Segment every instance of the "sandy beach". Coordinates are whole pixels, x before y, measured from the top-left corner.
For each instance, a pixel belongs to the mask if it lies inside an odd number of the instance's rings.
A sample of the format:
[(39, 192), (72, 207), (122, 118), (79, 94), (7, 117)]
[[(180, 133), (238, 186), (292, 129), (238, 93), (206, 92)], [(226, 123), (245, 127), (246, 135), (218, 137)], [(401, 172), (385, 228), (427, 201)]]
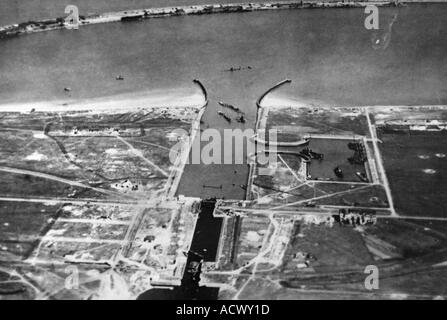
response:
[(106, 112), (114, 112), (138, 110), (139, 109), (160, 107), (164, 108), (189, 107), (197, 107), (203, 105), (204, 101), (203, 96), (199, 93), (186, 92), (186, 90), (160, 90), (128, 94), (124, 94), (88, 99), (73, 99), (46, 101), (24, 102), (0, 104), (0, 112), (18, 112), (22, 113), (37, 112), (73, 112), (77, 111)]

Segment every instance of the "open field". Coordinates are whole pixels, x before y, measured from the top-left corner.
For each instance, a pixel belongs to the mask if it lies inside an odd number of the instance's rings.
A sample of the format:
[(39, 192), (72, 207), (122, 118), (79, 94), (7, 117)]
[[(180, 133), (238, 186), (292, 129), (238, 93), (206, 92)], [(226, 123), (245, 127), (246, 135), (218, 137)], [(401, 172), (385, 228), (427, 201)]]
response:
[(357, 136), (367, 135), (368, 131), (365, 117), (360, 108), (322, 108), (318, 106), (303, 106), (298, 108), (294, 107), (271, 107), (269, 112), (266, 130), (273, 129), (278, 129), (279, 133), (278, 139), (280, 139), (281, 134), (298, 137), (306, 135), (318, 135), (331, 134), (335, 135), (350, 136), (354, 137)]
[(389, 180), (392, 193), (395, 200), (395, 207), (397, 212), (404, 215), (445, 217), (447, 201), (446, 185), (447, 163), (446, 131), (447, 115), (445, 108), (439, 107), (414, 107), (412, 108), (382, 108), (373, 113), (381, 143), (380, 147), (382, 151), (384, 166)]
[[(182, 163), (179, 159), (187, 149), (170, 150), (182, 138), (171, 134), (176, 128), (192, 134), (193, 122), (199, 122), (201, 106), (144, 108), (114, 108), (93, 110), (86, 108), (54, 112), (49, 111), (7, 112), (0, 113), (0, 179), (0, 223), (1, 232), (0, 269), (6, 280), (0, 281), (0, 293), (8, 297), (35, 298), (132, 298), (151, 287), (152, 282), (174, 284), (179, 283), (186, 263), (183, 252), (188, 251), (196, 221), (196, 205), (194, 199), (179, 201), (168, 197), (176, 187), (176, 177), (181, 171)], [(76, 291), (66, 289), (67, 270), (70, 265), (84, 282)], [(18, 276), (14, 287), (7, 278)]]

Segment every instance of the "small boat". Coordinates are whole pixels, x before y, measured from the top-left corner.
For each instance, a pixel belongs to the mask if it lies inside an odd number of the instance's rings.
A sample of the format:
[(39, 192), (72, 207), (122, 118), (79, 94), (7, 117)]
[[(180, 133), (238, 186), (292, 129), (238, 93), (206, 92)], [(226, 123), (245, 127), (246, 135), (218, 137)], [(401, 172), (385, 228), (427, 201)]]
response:
[(124, 80), (124, 77), (122, 75), (118, 75), (117, 77), (116, 75), (116, 80)]
[(222, 189), (222, 185), (217, 186), (213, 185), (207, 185), (203, 184), (203, 188), (219, 189)]
[(225, 103), (221, 101), (217, 102), (223, 107), (228, 108), (236, 112), (241, 112), (239, 108), (234, 106), (230, 104)]
[(311, 159), (323, 160), (324, 155), (319, 153), (315, 152), (307, 147), (300, 152), (304, 155), (310, 158)]
[(220, 111), (218, 111), (218, 114), (221, 116), (230, 123), (231, 123), (231, 118), (229, 117), (224, 113)]
[(236, 118), (236, 121), (240, 123), (245, 123), (246, 121), (243, 115), (239, 116), (241, 117)]
[(253, 68), (250, 66), (245, 67), (239, 66), (237, 67), (231, 67), (227, 69), (226, 69), (223, 71), (230, 72), (245, 70), (250, 70)]
[(238, 71), (242, 70), (242, 67), (240, 66), (238, 67), (229, 67), (231, 68), (224, 70), (227, 71), (231, 72)]

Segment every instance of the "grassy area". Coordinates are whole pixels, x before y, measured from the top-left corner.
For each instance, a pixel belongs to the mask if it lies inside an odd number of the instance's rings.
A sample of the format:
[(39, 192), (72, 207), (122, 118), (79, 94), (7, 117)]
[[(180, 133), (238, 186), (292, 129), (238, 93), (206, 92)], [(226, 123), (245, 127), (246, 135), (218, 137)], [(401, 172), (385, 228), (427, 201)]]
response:
[(297, 136), (308, 134), (327, 134), (350, 135), (365, 135), (369, 132), (366, 119), (359, 109), (351, 108), (334, 108), (328, 109), (308, 107), (301, 107), (297, 108), (289, 107), (288, 108), (274, 109), (268, 113), (267, 129), (278, 128), (281, 132), (285, 132), (290, 134), (294, 133)]
[(446, 217), (447, 195), (447, 154), (447, 133), (442, 131), (440, 132), (417, 132), (412, 134), (404, 133), (381, 134), (380, 138), (383, 142), (381, 146), (385, 170), (388, 177), (394, 200), (396, 209), (398, 213), (406, 215)]

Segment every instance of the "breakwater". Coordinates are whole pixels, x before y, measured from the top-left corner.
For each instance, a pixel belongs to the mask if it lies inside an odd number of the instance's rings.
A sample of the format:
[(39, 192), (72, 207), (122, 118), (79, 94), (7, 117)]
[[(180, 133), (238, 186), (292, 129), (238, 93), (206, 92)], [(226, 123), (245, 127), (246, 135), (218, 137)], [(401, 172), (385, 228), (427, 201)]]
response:
[[(332, 1), (304, 1), (294, 0), (287, 1), (260, 3), (244, 3), (183, 6), (156, 8), (130, 10), (98, 14), (92, 14), (85, 16), (79, 15), (79, 26), (83, 26), (101, 23), (118, 22), (138, 21), (146, 19), (174, 16), (211, 14), (224, 13), (247, 12), (266, 10), (291, 9), (322, 8), (346, 8), (363, 7), (369, 4), (380, 6), (392, 6), (396, 5), (396, 1), (350, 1), (344, 2), (340, 1), (336, 2)], [(64, 17), (35, 21), (31, 21), (0, 27), (0, 38), (2, 38), (30, 33), (62, 29), (68, 27)], [(418, 1), (408, 1), (413, 3)]]

